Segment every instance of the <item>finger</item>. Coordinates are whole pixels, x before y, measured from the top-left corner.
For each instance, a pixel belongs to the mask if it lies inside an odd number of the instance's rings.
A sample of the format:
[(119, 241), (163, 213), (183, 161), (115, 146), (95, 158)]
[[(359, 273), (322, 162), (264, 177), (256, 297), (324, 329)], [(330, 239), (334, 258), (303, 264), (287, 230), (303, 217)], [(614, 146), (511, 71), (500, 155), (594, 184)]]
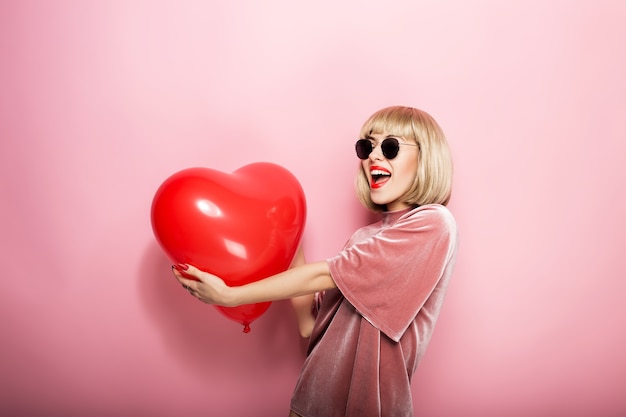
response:
[(172, 266), (177, 270), (181, 275), (187, 278), (191, 278), (201, 282), (201, 276), (205, 273), (194, 266), (188, 264), (180, 263)]
[(176, 279), (180, 281), (182, 279), (184, 279), (183, 275), (175, 265), (172, 265), (171, 269), (173, 274)]
[(184, 276), (177, 267), (173, 265), (172, 267), (172, 271), (174, 276), (180, 284), (187, 288), (190, 288), (191, 284), (198, 281), (196, 281), (188, 278)]
[(206, 273), (192, 265), (188, 264), (179, 264), (175, 266), (182, 274), (186, 276), (195, 278), (198, 281), (202, 281), (203, 275)]

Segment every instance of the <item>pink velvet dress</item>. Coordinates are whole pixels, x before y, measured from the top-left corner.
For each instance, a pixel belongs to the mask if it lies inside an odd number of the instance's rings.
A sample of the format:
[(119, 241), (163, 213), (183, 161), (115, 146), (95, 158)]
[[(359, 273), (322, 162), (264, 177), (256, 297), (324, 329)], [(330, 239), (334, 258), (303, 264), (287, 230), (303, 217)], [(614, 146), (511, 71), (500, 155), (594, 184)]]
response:
[(339, 255), (327, 260), (331, 274), (338, 288), (324, 293), (309, 345), (307, 358), (292, 397), (291, 409), (302, 417), (328, 417), (413, 416), (413, 408), (410, 382), (430, 340), (455, 262), (457, 243), (456, 223), (448, 209), (440, 205), (426, 205), (411, 209), (384, 213), (381, 221), (357, 230)]

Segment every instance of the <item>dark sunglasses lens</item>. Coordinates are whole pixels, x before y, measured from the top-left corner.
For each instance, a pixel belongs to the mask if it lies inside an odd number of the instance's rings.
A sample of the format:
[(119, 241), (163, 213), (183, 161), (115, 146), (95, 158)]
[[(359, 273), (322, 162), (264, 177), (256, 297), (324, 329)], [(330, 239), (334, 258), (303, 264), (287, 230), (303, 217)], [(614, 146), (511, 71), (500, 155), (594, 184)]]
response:
[(388, 159), (392, 159), (396, 157), (398, 153), (399, 149), (399, 143), (397, 139), (393, 138), (386, 138), (381, 144), (381, 148), (384, 156)]
[(358, 158), (364, 160), (368, 158), (373, 149), (370, 141), (365, 139), (358, 139), (355, 145), (355, 148)]

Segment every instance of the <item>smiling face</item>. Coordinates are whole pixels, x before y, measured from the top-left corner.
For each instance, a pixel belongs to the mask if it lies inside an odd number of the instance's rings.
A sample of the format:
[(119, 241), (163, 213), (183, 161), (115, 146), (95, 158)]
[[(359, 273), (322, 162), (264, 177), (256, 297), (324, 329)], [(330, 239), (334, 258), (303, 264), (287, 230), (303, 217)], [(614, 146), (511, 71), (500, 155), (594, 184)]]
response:
[(358, 198), (368, 208), (375, 211), (394, 210), (428, 204), (448, 204), (451, 195), (453, 171), (451, 155), (445, 136), (440, 126), (428, 113), (415, 108), (403, 106), (391, 106), (375, 112), (362, 126), (359, 134), (360, 138), (355, 145), (356, 155), (361, 161), (361, 167), (357, 176), (355, 185)]
[[(412, 187), (416, 177), (418, 162), (418, 148), (415, 143), (411, 143), (403, 138), (385, 133), (380, 134), (372, 133), (364, 138), (371, 141), (373, 149), (368, 158), (362, 160), (362, 167), (369, 183), (371, 200), (376, 204), (386, 207), (387, 211), (394, 211), (411, 207), (402, 199)], [(391, 137), (396, 138), (400, 144), (398, 154), (392, 159), (387, 159), (384, 155), (380, 145), (384, 139)]]

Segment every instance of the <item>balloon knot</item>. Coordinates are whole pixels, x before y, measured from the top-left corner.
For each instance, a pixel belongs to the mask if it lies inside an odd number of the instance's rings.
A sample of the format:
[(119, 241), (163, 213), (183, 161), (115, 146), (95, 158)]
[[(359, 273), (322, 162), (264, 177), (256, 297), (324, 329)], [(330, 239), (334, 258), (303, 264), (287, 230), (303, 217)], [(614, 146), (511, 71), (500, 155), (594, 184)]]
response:
[(244, 324), (243, 334), (244, 333), (248, 333), (252, 330), (251, 329), (248, 323)]

